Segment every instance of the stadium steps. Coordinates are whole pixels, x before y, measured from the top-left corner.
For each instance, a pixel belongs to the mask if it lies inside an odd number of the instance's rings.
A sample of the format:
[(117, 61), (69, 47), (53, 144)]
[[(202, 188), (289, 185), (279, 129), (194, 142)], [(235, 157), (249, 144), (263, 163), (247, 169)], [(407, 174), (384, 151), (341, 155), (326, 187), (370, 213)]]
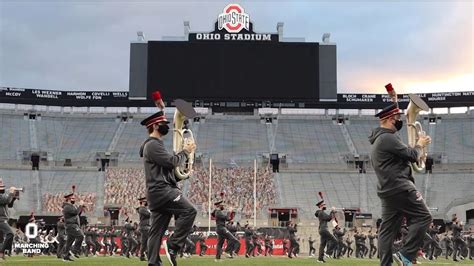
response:
[(121, 122), (117, 128), (113, 137), (107, 149), (108, 153), (109, 152), (115, 151), (116, 148), (119, 140), (122, 135), (123, 132), (126, 124), (126, 122)]
[(339, 125), (341, 127), (339, 127), (346, 143), (350, 151), (353, 155), (355, 157), (359, 157), (359, 154), (357, 150), (345, 124), (343, 123)]
[[(274, 121), (275, 122), (266, 124), (266, 130), (269, 148), (270, 154), (274, 152), (275, 150), (275, 140), (276, 134), (278, 127), (278, 120), (274, 120)], [(275, 127), (273, 127), (273, 123), (275, 123)]]
[(278, 192), (278, 202), (279, 206), (283, 206), (283, 203), (288, 201), (285, 199), (287, 198), (283, 198), (283, 195), (281, 186), (281, 182), (280, 180), (281, 178), (279, 173), (274, 173), (274, 178), (277, 194)]
[(360, 173), (359, 176), (360, 180), (359, 187), (359, 197), (360, 207), (362, 212), (369, 212), (368, 199), (369, 192), (368, 183), (368, 178), (366, 174), (364, 173)]
[(36, 120), (32, 119), (29, 119), (29, 123), (30, 141), (30, 148), (33, 150), (38, 150), (38, 140), (37, 135)]
[(35, 198), (36, 205), (34, 206), (37, 213), (38, 212), (41, 210), (41, 199), (40, 180), (40, 176), (39, 171), (32, 171), (32, 188), (31, 195)]
[(105, 202), (104, 196), (105, 180), (105, 172), (101, 171), (102, 172), (98, 172), (97, 178), (96, 195), (96, 199), (95, 214), (98, 218), (99, 217), (104, 215), (103, 211), (104, 209), (104, 200)]

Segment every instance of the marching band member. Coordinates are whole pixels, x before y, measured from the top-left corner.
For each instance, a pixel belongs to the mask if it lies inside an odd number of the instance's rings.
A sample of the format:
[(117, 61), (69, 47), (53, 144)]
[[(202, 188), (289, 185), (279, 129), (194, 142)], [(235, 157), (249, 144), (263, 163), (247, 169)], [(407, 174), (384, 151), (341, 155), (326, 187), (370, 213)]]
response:
[(140, 151), (140, 156), (143, 157), (145, 172), (148, 204), (151, 212), (151, 227), (149, 232), (148, 245), (148, 261), (149, 265), (162, 265), (159, 253), (162, 237), (167, 229), (172, 216), (175, 216), (176, 224), (175, 231), (167, 240), (163, 242), (168, 259), (173, 266), (177, 265), (176, 257), (191, 229), (197, 212), (193, 205), (182, 194), (177, 185), (179, 179), (175, 177), (175, 167), (185, 161), (188, 157), (196, 148), (195, 143), (186, 143), (183, 150), (175, 155), (168, 153), (164, 145), (163, 139), (167, 135), (169, 130), (168, 121), (161, 110), (140, 123), (148, 129), (149, 137), (143, 144)]
[(324, 256), (324, 251), (326, 246), (329, 242), (330, 241), (337, 242), (337, 241), (333, 235), (329, 231), (327, 223), (334, 219), (334, 215), (333, 215), (335, 211), (334, 207), (330, 214), (328, 214), (324, 211), (327, 209), (324, 200), (321, 200), (315, 205), (320, 209), (316, 211), (315, 215), (319, 220), (319, 225), (320, 243), (319, 252), (317, 261), (323, 263), (325, 263)]
[[(379, 232), (379, 246), (380, 262), (382, 266), (391, 265), (394, 259), (400, 265), (411, 265), (411, 261), (416, 258), (419, 247), (422, 246), (424, 236), (432, 220), (431, 215), (420, 193), (415, 186), (410, 163), (417, 162), (423, 152), (423, 148), (431, 142), (430, 136), (420, 136), (415, 147), (409, 147), (403, 143), (397, 132), (402, 128), (401, 112), (396, 102), (384, 109), (376, 115), (380, 120), (380, 126), (372, 131), (369, 141), (372, 145), (371, 160), (378, 182), (377, 193), (382, 203), (382, 222)], [(404, 215), (410, 225), (405, 243), (397, 253), (393, 254), (392, 249), (395, 237), (399, 232)]]

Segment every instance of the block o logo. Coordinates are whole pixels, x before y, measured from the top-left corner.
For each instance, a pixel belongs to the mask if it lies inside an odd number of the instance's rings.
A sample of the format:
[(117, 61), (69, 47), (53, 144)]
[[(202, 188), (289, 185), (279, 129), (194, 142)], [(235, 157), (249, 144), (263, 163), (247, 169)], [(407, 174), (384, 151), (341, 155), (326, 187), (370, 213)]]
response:
[(218, 16), (218, 29), (221, 30), (224, 28), (230, 33), (237, 33), (244, 29), (249, 30), (250, 22), (249, 15), (245, 13), (243, 8), (238, 4), (229, 4), (224, 8), (222, 13)]
[(25, 235), (29, 238), (36, 238), (38, 234), (38, 228), (37, 224), (33, 223), (28, 223), (25, 228)]

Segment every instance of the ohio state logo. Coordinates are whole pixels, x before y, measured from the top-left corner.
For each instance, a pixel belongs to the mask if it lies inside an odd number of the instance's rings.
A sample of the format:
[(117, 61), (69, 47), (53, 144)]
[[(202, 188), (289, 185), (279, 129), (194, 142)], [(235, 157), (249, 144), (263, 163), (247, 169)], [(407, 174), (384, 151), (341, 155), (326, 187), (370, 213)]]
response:
[(218, 29), (221, 30), (224, 28), (230, 33), (237, 33), (244, 29), (249, 30), (250, 22), (249, 15), (245, 13), (243, 8), (238, 4), (229, 4), (224, 8), (222, 13), (218, 16)]

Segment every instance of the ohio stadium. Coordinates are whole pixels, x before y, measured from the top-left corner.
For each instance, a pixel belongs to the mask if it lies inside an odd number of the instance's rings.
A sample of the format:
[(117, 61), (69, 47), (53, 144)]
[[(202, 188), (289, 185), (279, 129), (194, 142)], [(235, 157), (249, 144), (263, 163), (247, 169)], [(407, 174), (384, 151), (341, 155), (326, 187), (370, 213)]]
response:
[(474, 253), (474, 91), (436, 91), (411, 94), (397, 93), (398, 85), (389, 79), (375, 90), (355, 93), (338, 93), (338, 66), (346, 63), (338, 59), (338, 46), (326, 32), (319, 43), (284, 36), (284, 24), (279, 21), (274, 32), (259, 32), (254, 29), (254, 19), (244, 5), (230, 4), (209, 20), (215, 22), (209, 32), (194, 32), (188, 21), (184, 21), (184, 35), (147, 40), (141, 31), (129, 46), (129, 90), (66, 90), (0, 85), (0, 147), (0, 256), (7, 265), (55, 265), (69, 262), (84, 265), (206, 265), (222, 262), (226, 265), (312, 265), (318, 262), (340, 265), (473, 264)]

